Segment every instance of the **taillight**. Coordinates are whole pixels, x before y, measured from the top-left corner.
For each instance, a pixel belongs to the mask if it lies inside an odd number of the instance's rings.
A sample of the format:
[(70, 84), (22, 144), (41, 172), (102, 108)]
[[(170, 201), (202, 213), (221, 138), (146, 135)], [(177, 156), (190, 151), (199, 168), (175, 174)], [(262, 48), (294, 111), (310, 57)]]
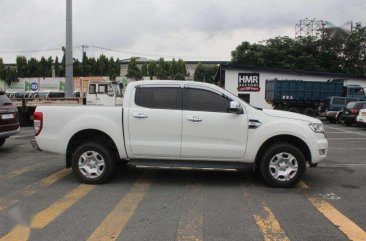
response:
[(37, 135), (41, 132), (43, 125), (43, 113), (41, 112), (34, 112), (34, 124), (35, 132), (35, 136), (39, 136)]
[(358, 109), (352, 108), (351, 111), (351, 113), (357, 115), (359, 111)]

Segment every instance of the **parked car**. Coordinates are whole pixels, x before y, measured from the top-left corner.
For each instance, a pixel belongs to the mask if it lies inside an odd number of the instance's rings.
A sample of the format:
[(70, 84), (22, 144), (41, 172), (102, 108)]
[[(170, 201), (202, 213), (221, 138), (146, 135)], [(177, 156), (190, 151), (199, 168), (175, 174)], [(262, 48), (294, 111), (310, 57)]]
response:
[(351, 102), (347, 104), (346, 108), (343, 110), (343, 114), (342, 117), (345, 125), (350, 126), (354, 124), (356, 124), (356, 118), (359, 114), (359, 110), (362, 109), (366, 108), (366, 101), (354, 101), (356, 102)]
[(348, 103), (356, 101), (360, 101), (362, 99), (357, 98), (343, 97), (328, 97), (325, 102), (325, 115), (327, 120), (331, 123), (337, 123), (335, 122), (342, 123), (343, 121), (343, 117), (342, 117), (344, 109)]
[(19, 125), (17, 113), (17, 109), (13, 104), (10, 99), (6, 96), (4, 92), (0, 92), (0, 147), (4, 145), (6, 138), (7, 138), (18, 133), (19, 131)]
[(161, 80), (159, 81), (139, 81), (129, 83), (125, 92), (122, 106), (105, 107), (93, 106), (38, 106), (34, 114), (35, 140), (31, 142), (35, 149), (66, 155), (66, 167), (71, 168), (81, 182), (92, 184), (103, 183), (111, 177), (118, 162), (127, 162), (131, 165), (181, 167), (209, 167), (239, 169), (248, 165), (257, 171), (270, 186), (281, 187), (289, 187), (298, 182), (305, 171), (307, 162), (310, 166), (315, 166), (327, 156), (328, 144), (324, 134), (324, 126), (320, 120), (300, 114), (283, 111), (258, 109), (251, 106), (236, 96), (219, 87), (207, 83)]
[(356, 123), (362, 126), (366, 126), (366, 104), (364, 104), (362, 108), (362, 109), (359, 110), (359, 113), (357, 117), (356, 118)]

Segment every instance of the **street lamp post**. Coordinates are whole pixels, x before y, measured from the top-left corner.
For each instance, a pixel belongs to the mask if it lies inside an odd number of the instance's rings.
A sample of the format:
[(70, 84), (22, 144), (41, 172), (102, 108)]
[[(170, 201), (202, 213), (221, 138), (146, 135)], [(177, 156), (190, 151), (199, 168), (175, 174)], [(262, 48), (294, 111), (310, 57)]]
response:
[(66, 54), (65, 59), (66, 63), (65, 64), (65, 69), (66, 73), (65, 75), (66, 79), (65, 88), (65, 96), (68, 97), (72, 97), (73, 95), (73, 63), (72, 50), (73, 46), (72, 41), (72, 0), (66, 0)]

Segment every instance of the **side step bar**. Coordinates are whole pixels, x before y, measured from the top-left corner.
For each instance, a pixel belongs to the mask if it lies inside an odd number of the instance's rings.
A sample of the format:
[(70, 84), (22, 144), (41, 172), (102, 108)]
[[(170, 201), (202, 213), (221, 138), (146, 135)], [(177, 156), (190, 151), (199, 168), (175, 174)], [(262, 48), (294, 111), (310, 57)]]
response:
[(252, 167), (252, 163), (229, 162), (209, 161), (193, 161), (171, 160), (131, 160), (127, 163), (132, 166), (142, 167), (161, 168), (166, 168), (189, 169), (210, 169), (233, 170), (244, 168)]

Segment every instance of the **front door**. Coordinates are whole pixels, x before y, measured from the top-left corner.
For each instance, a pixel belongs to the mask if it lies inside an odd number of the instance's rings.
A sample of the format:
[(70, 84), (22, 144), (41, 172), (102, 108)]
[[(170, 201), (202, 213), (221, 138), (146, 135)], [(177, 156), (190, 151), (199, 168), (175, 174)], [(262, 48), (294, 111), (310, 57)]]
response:
[(136, 87), (135, 92), (135, 98), (130, 100), (130, 106), (128, 114), (129, 128), (128, 126), (129, 134), (130, 146), (132, 154), (132, 158), (154, 157), (169, 158), (180, 158), (182, 119), (182, 89), (180, 85), (169, 85), (165, 86), (147, 85)]
[(224, 160), (237, 160), (243, 158), (246, 149), (247, 133), (247, 117), (245, 113), (242, 114), (230, 113), (228, 111), (231, 99), (212, 89), (205, 89), (201, 87), (185, 87), (183, 94), (183, 120), (181, 157), (189, 159)]

